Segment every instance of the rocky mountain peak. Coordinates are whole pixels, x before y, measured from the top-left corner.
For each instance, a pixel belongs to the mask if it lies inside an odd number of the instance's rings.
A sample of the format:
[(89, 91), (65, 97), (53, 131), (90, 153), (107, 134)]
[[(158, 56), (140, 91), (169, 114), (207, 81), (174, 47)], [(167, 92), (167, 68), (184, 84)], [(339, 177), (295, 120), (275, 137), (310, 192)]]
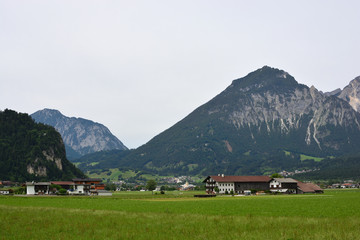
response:
[(360, 112), (360, 76), (358, 76), (350, 82), (348, 86), (345, 87), (339, 95), (338, 97), (348, 102), (352, 107), (352, 108), (358, 112)]
[(246, 76), (242, 78), (234, 80), (230, 87), (235, 87), (236, 89), (240, 89), (240, 91), (245, 92), (251, 91), (251, 92), (259, 90), (263, 91), (264, 89), (275, 90), (280, 87), (283, 88), (287, 88), (296, 86), (298, 84), (296, 80), (289, 74), (285, 71), (270, 67), (265, 66), (255, 71), (250, 73)]
[(65, 144), (67, 151), (67, 158), (72, 159), (77, 158), (86, 154), (107, 150), (112, 150), (116, 149), (121, 150), (127, 150), (126, 146), (110, 132), (108, 128), (101, 124), (86, 119), (64, 116), (60, 111), (51, 109), (44, 109), (34, 113), (30, 116), (36, 121), (53, 126), (61, 135)]

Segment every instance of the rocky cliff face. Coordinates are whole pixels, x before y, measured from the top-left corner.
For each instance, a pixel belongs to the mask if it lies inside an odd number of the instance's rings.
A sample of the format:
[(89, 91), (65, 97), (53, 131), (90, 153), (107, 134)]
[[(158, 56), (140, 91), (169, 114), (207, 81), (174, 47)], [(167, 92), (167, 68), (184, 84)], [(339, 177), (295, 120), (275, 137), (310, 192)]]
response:
[[(310, 88), (304, 85), (298, 84), (292, 76), (285, 72), (267, 67), (264, 67), (244, 78), (236, 80), (222, 93), (211, 101), (208, 105), (214, 105), (207, 110), (209, 115), (216, 113), (221, 113), (223, 121), (233, 125), (238, 130), (249, 129), (253, 141), (256, 142), (256, 135), (261, 139), (264, 135), (271, 135), (275, 133), (286, 136), (292, 132), (303, 131), (299, 136), (306, 135), (303, 139), (297, 139), (309, 146), (315, 144), (320, 151), (324, 147), (336, 150), (340, 148), (338, 143), (334, 143), (330, 137), (334, 133), (329, 128), (353, 128), (360, 132), (360, 121), (359, 114), (353, 111), (347, 103), (335, 97), (329, 97), (321, 93), (313, 86)], [(230, 95), (232, 99), (228, 99)]]
[(249, 174), (260, 173), (276, 165), (283, 166), (294, 160), (282, 155), (285, 150), (290, 152), (301, 153), (313, 156), (336, 156), (355, 151), (360, 140), (360, 115), (345, 101), (334, 96), (327, 96), (317, 90), (298, 83), (292, 76), (283, 71), (268, 67), (264, 67), (241, 78), (233, 81), (229, 87), (210, 101), (197, 109), (177, 124), (157, 136), (143, 146), (135, 150), (121, 161), (121, 165), (144, 166), (148, 169), (160, 171), (176, 171), (185, 172), (191, 169), (194, 173), (204, 171), (219, 171), (219, 167), (229, 174)]
[[(263, 74), (265, 79), (259, 81), (255, 81), (251, 84), (245, 87), (239, 86), (243, 80), (241, 79), (236, 81), (230, 86), (228, 91), (232, 91), (233, 88), (241, 93), (230, 109), (224, 105), (220, 105), (224, 112), (229, 112), (226, 120), (234, 125), (237, 129), (249, 127), (251, 129), (257, 128), (262, 125), (265, 125), (267, 134), (274, 132), (279, 132), (285, 135), (302, 128), (306, 127), (306, 135), (303, 140), (308, 146), (315, 142), (320, 150), (324, 144), (329, 148), (338, 149), (338, 144), (332, 145), (326, 138), (332, 134), (328, 127), (346, 128), (353, 127), (360, 131), (359, 116), (346, 103), (333, 97), (328, 97), (321, 93), (313, 86), (309, 88), (303, 85), (295, 83), (293, 78), (285, 72), (265, 67), (257, 71), (261, 72), (267, 72)], [(266, 82), (266, 76), (272, 77), (275, 73), (277, 80), (270, 82)], [(288, 78), (292, 85), (280, 84)], [(213, 112), (215, 109), (210, 109), (209, 113)], [(275, 88), (276, 84), (279, 87)]]
[(350, 84), (344, 88), (338, 96), (340, 98), (348, 102), (353, 108), (355, 110), (358, 112), (360, 112), (360, 76), (350, 82)]
[(86, 119), (70, 117), (66, 117), (56, 110), (46, 109), (34, 112), (31, 116), (35, 121), (50, 125), (52, 126), (60, 133), (67, 148), (67, 156), (71, 159), (82, 156), (86, 154), (92, 153), (105, 150), (111, 150), (116, 149), (123, 150), (127, 149), (122, 142), (118, 139), (103, 125)]

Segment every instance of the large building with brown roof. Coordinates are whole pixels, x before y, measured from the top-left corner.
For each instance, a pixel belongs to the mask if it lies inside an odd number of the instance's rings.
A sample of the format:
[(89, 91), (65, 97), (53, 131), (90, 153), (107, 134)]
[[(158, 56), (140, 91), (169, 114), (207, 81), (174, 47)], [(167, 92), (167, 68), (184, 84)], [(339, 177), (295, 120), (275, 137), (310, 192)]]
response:
[(226, 176), (223, 174), (221, 175), (209, 176), (202, 182), (206, 183), (206, 191), (209, 193), (214, 193), (216, 186), (219, 190), (218, 193), (224, 193), (228, 192), (228, 193), (232, 192), (236, 194), (243, 194), (247, 190), (252, 190), (265, 191), (270, 189), (270, 184), (271, 178), (267, 176)]

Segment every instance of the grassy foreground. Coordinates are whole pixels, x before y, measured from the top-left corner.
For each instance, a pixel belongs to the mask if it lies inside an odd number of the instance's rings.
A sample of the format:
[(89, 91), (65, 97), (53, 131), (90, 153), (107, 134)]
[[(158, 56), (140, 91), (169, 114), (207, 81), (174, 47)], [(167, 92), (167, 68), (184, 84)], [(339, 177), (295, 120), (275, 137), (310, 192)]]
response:
[(272, 196), (236, 197), (225, 196), (208, 199), (199, 199), (191, 197), (195, 192), (181, 194), (177, 192), (170, 193), (163, 195), (152, 195), (148, 192), (142, 193), (125, 192), (109, 197), (0, 197), (0, 219), (2, 224), (0, 228), (0, 239), (241, 239), (360, 239), (360, 190), (346, 190), (344, 191), (327, 191), (321, 195), (294, 195)]

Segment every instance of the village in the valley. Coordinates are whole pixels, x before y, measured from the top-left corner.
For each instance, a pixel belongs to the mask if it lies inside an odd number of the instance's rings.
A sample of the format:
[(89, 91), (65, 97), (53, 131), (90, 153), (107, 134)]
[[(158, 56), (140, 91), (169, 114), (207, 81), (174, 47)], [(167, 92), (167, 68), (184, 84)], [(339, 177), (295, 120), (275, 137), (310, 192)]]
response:
[[(169, 177), (160, 179), (152, 189), (145, 185), (127, 184), (126, 181), (118, 181), (105, 184), (101, 178), (93, 178), (73, 179), (69, 181), (30, 182), (20, 183), (9, 181), (0, 181), (0, 195), (18, 194), (35, 195), (80, 195), (103, 196), (111, 196), (113, 192), (128, 191), (151, 191), (164, 194), (167, 191), (189, 191), (198, 190), (202, 191), (207, 195), (232, 195), (240, 196), (270, 194), (294, 194), (317, 193), (323, 193), (323, 189), (335, 189), (360, 188), (360, 183), (350, 180), (346, 180), (340, 183), (334, 183), (330, 185), (318, 184), (310, 182), (304, 182), (281, 175), (288, 172), (284, 171), (274, 177), (264, 176), (229, 176), (222, 174), (208, 176), (200, 183), (193, 182), (190, 176)], [(22, 191), (16, 190), (13, 189), (22, 189)]]

